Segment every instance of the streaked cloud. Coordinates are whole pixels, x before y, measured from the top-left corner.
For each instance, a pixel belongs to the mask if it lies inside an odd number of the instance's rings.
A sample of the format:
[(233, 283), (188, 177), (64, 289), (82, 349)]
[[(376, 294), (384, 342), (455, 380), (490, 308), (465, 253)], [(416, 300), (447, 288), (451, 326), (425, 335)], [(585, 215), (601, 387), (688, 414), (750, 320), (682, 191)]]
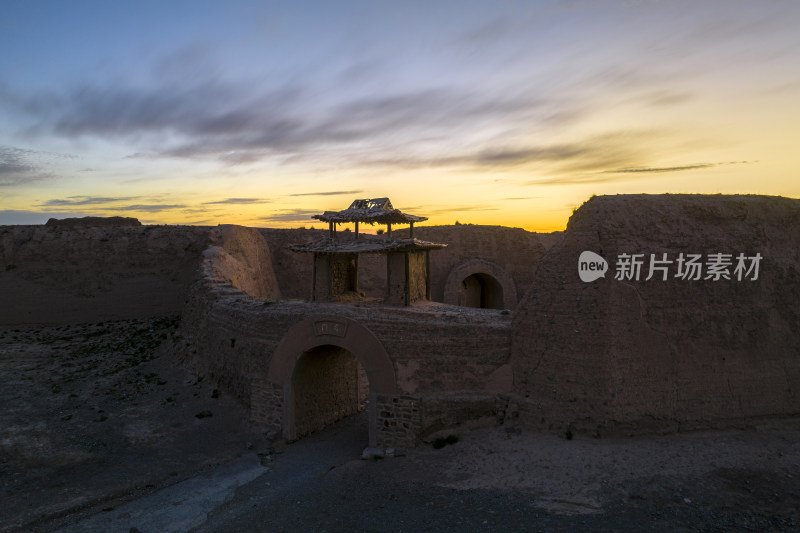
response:
[(0, 146), (0, 187), (22, 185), (53, 177), (53, 173), (45, 165), (42, 161), (45, 157), (49, 158), (55, 155), (37, 151), (24, 149), (8, 146)]
[(505, 149), (488, 151), (478, 154), (472, 162), (479, 165), (488, 166), (514, 166), (533, 162), (556, 161), (565, 161), (586, 156), (592, 150), (592, 146), (581, 143), (573, 143), (551, 146), (533, 147), (518, 149)]
[(663, 137), (662, 133), (655, 131), (616, 131), (564, 143), (535, 145), (535, 144), (510, 146), (506, 145), (464, 153), (443, 158), (410, 157), (383, 161), (371, 161), (367, 164), (382, 166), (392, 166), (404, 168), (447, 167), (470, 169), (480, 172), (486, 172), (490, 170), (509, 171), (526, 171), (547, 176), (575, 175), (577, 173), (606, 171), (609, 167), (635, 168), (639, 166), (650, 157), (651, 146), (658, 143)]
[(618, 169), (560, 175), (526, 181), (525, 185), (548, 185), (559, 186), (564, 185), (597, 184), (617, 182), (630, 180), (634, 176), (651, 179), (660, 174), (706, 169), (724, 165), (749, 163), (747, 161), (737, 162), (706, 163), (667, 167), (648, 167), (622, 168)]
[(302, 193), (290, 194), (289, 196), (293, 197), (316, 196), (330, 196), (345, 195), (360, 194), (364, 192), (363, 190), (346, 190), (344, 191), (334, 191), (316, 192)]
[(253, 198), (226, 198), (228, 199), (214, 201), (204, 202), (203, 205), (230, 204), (255, 204), (268, 203), (273, 201), (269, 199)]
[(447, 206), (421, 205), (419, 206), (403, 207), (401, 211), (419, 216), (435, 216), (449, 214), (458, 215), (459, 213), (474, 212), (497, 211), (501, 208), (492, 205), (480, 204), (464, 205)]
[(111, 203), (131, 201), (134, 197), (106, 197), (84, 196), (70, 196), (70, 197), (59, 199), (52, 199), (38, 204), (43, 207), (64, 206), (76, 206), (99, 205), (103, 205)]
[(710, 168), (724, 165), (747, 164), (752, 162), (746, 161), (740, 161), (736, 162), (701, 163), (680, 166), (666, 167), (626, 168), (604, 171), (604, 173), (654, 173), (677, 172)]
[(259, 218), (265, 222), (295, 222), (312, 223), (316, 220), (311, 219), (312, 215), (320, 214), (321, 210), (297, 209), (291, 209), (274, 212), (274, 214)]
[(181, 209), (188, 206), (181, 204), (137, 204), (135, 205), (105, 207), (104, 210), (115, 211), (132, 211), (153, 212), (157, 212), (176, 209)]
[(655, 92), (647, 93), (638, 98), (641, 101), (646, 105), (657, 107), (666, 107), (680, 105), (688, 102), (694, 99), (696, 96), (690, 92), (666, 91), (657, 91)]
[(688, 165), (671, 167), (649, 168), (636, 168), (620, 169), (604, 171), (604, 173), (651, 173), (674, 172), (702, 169), (716, 166), (716, 164), (694, 164), (692, 165)]
[(454, 87), (411, 89), (379, 96), (363, 96), (321, 108), (313, 105), (313, 87), (300, 85), (272, 88), (253, 86), (200, 77), (191, 83), (167, 83), (144, 88), (132, 85), (87, 83), (56, 93), (34, 93), (16, 98), (28, 102), (24, 107), (37, 121), (31, 132), (69, 139), (87, 137), (125, 141), (137, 147), (128, 158), (176, 157), (189, 159), (210, 157), (227, 164), (236, 165), (277, 158), (286, 158), (300, 152), (307, 152), (300, 161), (308, 161), (310, 152), (314, 158), (334, 157), (344, 151), (350, 164), (360, 165), (362, 149), (351, 151), (352, 146), (365, 143), (373, 147), (366, 161), (399, 152), (402, 160), (409, 146), (442, 144), (457, 131), (476, 131), (476, 125), (496, 124), (510, 131), (531, 120), (544, 121), (554, 116), (571, 117), (576, 111), (534, 94), (518, 94), (500, 97)]

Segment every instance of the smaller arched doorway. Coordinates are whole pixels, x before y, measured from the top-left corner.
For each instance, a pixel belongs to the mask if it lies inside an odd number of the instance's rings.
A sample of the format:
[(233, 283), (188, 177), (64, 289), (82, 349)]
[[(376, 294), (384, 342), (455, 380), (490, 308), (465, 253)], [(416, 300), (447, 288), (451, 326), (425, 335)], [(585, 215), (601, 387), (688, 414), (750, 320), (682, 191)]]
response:
[(459, 305), (467, 307), (495, 309), (504, 309), (504, 302), (503, 289), (499, 282), (489, 274), (483, 273), (476, 273), (468, 276), (461, 282), (461, 287), (459, 291)]
[(497, 264), (478, 258), (470, 258), (463, 261), (452, 270), (448, 276), (444, 289), (444, 303), (455, 305), (478, 308), (499, 309), (515, 309), (517, 302), (517, 294), (515, 285), (510, 275)]

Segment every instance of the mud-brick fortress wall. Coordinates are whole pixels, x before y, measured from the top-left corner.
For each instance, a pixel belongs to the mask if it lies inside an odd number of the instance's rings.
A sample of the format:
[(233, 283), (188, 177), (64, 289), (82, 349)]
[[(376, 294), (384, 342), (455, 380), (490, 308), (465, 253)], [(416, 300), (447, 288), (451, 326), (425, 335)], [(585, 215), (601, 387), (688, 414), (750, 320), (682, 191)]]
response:
[[(515, 391), (518, 395), (511, 405), (529, 425), (546, 428), (571, 428), (601, 433), (612, 432), (668, 431), (734, 424), (763, 417), (800, 414), (800, 201), (781, 197), (674, 195), (623, 195), (591, 198), (571, 217), (564, 239), (552, 248), (538, 267), (528, 293), (515, 314), (512, 345)], [(647, 282), (650, 254), (676, 260), (681, 253), (690, 254), (734, 254), (730, 280), (687, 280), (676, 278), (677, 264), (669, 265), (669, 280), (663, 281), (660, 271)], [(607, 276), (587, 284), (578, 278), (578, 256), (585, 250), (596, 252), (610, 261)], [(640, 280), (614, 280), (618, 254), (646, 254)], [(758, 280), (736, 280), (733, 272), (737, 254), (762, 255)]]
[(108, 225), (108, 220), (79, 220), (69, 225), (25, 226), (0, 226), (0, 324), (19, 324), (72, 323), (137, 318), (181, 313), (191, 284), (195, 280), (201, 255), (208, 245), (209, 228), (177, 226)]
[[(279, 435), (282, 404), (281, 384), (269, 381), (269, 370), (273, 357), (282, 341), (298, 323), (317, 317), (334, 317), (355, 322), (369, 329), (388, 354), (396, 381), (391, 394), (382, 393), (377, 400), (393, 407), (381, 409), (378, 414), (391, 411), (389, 418), (411, 417), (400, 421), (400, 427), (383, 424), (379, 419), (379, 427), (391, 435), (381, 440), (385, 444), (412, 446), (420, 430), (441, 428), (443, 418), (453, 420), (456, 415), (439, 397), (451, 393), (480, 397), (483, 403), (492, 402), (495, 392), (511, 390), (510, 355), (510, 316), (495, 310), (452, 310), (446, 307), (433, 308), (365, 307), (332, 303), (263, 300), (251, 297), (218, 280), (198, 284), (192, 293), (183, 318), (183, 331), (193, 355), (190, 362), (199, 372), (212, 378), (251, 409), (253, 419)], [(320, 337), (319, 344), (326, 344), (328, 337)]]
[[(229, 268), (228, 247), (239, 248), (237, 255), (265, 257), (266, 251), (247, 251), (247, 244), (263, 246), (246, 228), (224, 227), (211, 237), (214, 244), (204, 256), (200, 278), (193, 288), (184, 312), (182, 329), (187, 340), (192, 365), (200, 372), (211, 377), (250, 408), (253, 422), (280, 435), (284, 407), (282, 385), (270, 380), (269, 370), (277, 350), (298, 324), (316, 317), (333, 317), (363, 326), (375, 337), (391, 362), (392, 391), (380, 390), (374, 401), (378, 419), (378, 442), (400, 446), (412, 446), (422, 431), (437, 429), (453, 421), (467, 418), (493, 410), (495, 392), (511, 391), (510, 347), (510, 313), (494, 310), (464, 309), (438, 305), (415, 307), (371, 306), (258, 298), (236, 288), (230, 281), (238, 272)], [(471, 399), (456, 405), (441, 398), (452, 394)], [(309, 345), (337, 341), (323, 335)], [(360, 345), (352, 350), (361, 358)], [(244, 269), (246, 260), (238, 262)], [(293, 356), (300, 358), (301, 350)]]
[[(647, 432), (724, 426), (767, 417), (800, 415), (800, 200), (760, 196), (624, 195), (592, 198), (574, 213), (562, 238), (545, 253), (540, 238), (522, 230), (468, 226), (414, 229), (417, 237), (451, 244), (447, 249), (431, 252), (432, 297), (441, 299), (452, 272), (469, 273), (470, 265), (496, 265), (512, 280), (521, 299), (512, 313), (432, 304), (401, 307), (310, 302), (311, 255), (288, 252), (284, 246), (324, 236), (318, 230), (261, 230), (231, 226), (208, 228), (152, 226), (0, 226), (0, 324), (61, 323), (143, 317), (182, 312), (188, 361), (250, 407), (253, 420), (265, 428), (281, 427), (284, 396), (283, 384), (269, 381), (271, 359), (294, 327), (314, 317), (331, 316), (360, 325), (374, 336), (390, 362), (392, 390), (375, 398), (381, 442), (410, 443), (420, 434), (446, 427), (472, 417), (498, 415), (535, 428), (597, 432)], [(679, 254), (761, 254), (758, 280), (676, 280), (676, 265), (672, 263), (669, 280), (645, 279), (650, 253), (675, 260)], [(579, 280), (577, 265), (581, 251), (595, 251), (611, 263), (606, 277), (589, 283)], [(386, 264), (383, 256), (359, 262), (359, 284), (385, 291)], [(639, 280), (613, 278), (618, 255), (644, 253), (646, 261)]]

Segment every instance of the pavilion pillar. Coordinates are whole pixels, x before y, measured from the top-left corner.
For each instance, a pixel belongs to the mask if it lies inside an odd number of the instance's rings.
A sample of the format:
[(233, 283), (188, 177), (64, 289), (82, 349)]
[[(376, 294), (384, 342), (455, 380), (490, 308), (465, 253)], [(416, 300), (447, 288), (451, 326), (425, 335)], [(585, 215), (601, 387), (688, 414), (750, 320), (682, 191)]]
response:
[(332, 291), (332, 282), (333, 272), (332, 261), (333, 255), (322, 253), (314, 253), (312, 271), (313, 278), (312, 283), (312, 301), (324, 301), (330, 298)]
[(388, 252), (387, 257), (387, 290), (385, 302), (390, 305), (407, 306), (419, 301), (428, 299), (429, 283), (428, 264), (429, 266), (428, 253), (419, 251), (411, 252)]
[(425, 250), (425, 283), (426, 299), (431, 301), (431, 288), (430, 265), (430, 250)]
[[(352, 288), (354, 292), (358, 293), (358, 278), (359, 258), (360, 254), (355, 254), (354, 261), (354, 267), (351, 272)], [(358, 235), (356, 232), (356, 236)]]

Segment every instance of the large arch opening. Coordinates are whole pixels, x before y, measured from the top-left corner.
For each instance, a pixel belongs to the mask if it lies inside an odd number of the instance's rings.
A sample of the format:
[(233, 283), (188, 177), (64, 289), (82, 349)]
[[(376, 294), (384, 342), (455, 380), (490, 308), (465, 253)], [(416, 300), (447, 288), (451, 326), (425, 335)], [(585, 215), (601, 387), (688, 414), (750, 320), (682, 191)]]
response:
[[(367, 410), (369, 445), (375, 446), (377, 441), (377, 423), (376, 396), (393, 397), (396, 393), (396, 379), (393, 365), (384, 347), (374, 334), (358, 322), (338, 316), (322, 315), (308, 318), (292, 326), (278, 346), (272, 358), (266, 380), (283, 388), (282, 412), (280, 419), (283, 437), (288, 441), (296, 440), (320, 423), (332, 423), (339, 414), (353, 409), (353, 402), (344, 398), (354, 398), (353, 383), (358, 383), (358, 408)], [(322, 407), (324, 399), (337, 397), (335, 405), (348, 404), (348, 408)], [(327, 368), (344, 378), (332, 379), (326, 374)], [(324, 387), (324, 392), (317, 391), (317, 385)], [(357, 368), (358, 380), (353, 376)]]
[(503, 288), (497, 280), (489, 274), (483, 273), (476, 273), (468, 276), (461, 282), (461, 288), (459, 292), (459, 305), (467, 307), (495, 309), (504, 309), (504, 303)]
[(369, 385), (367, 375), (356, 356), (347, 349), (334, 345), (326, 344), (307, 350), (297, 360), (291, 382), (295, 432), (295, 438), (300, 438), (322, 429), (342, 419), (356, 414), (364, 410), (368, 405)]

